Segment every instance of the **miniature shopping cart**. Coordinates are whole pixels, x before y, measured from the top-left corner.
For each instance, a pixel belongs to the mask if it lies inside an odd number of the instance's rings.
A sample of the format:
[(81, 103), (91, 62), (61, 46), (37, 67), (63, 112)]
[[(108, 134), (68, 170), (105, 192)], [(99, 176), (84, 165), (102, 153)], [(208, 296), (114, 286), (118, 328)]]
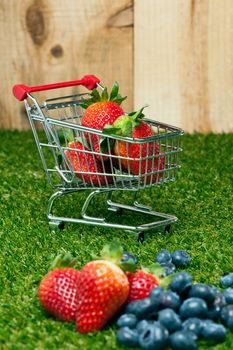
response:
[[(180, 136), (184, 133), (179, 128), (148, 119), (144, 119), (154, 131), (154, 135), (146, 138), (136, 138), (113, 135), (106, 135), (100, 130), (92, 129), (82, 125), (82, 116), (84, 112), (82, 105), (84, 100), (91, 95), (87, 92), (67, 96), (51, 98), (40, 103), (30, 94), (39, 91), (62, 88), (81, 85), (89, 90), (96, 88), (103, 89), (99, 79), (92, 75), (88, 75), (79, 80), (47, 85), (30, 87), (23, 85), (15, 85), (12, 90), (17, 99), (24, 102), (30, 124), (49, 184), (56, 190), (49, 200), (47, 216), (51, 227), (62, 229), (67, 222), (102, 226), (121, 229), (136, 233), (140, 241), (144, 241), (144, 231), (160, 228), (169, 231), (171, 223), (175, 222), (177, 217), (155, 211), (148, 207), (139, 203), (138, 198), (139, 190), (150, 187), (175, 181), (178, 168), (178, 155), (181, 150), (180, 145)], [(94, 197), (100, 194), (105, 194), (107, 209), (111, 212), (120, 215), (125, 211), (149, 216), (150, 222), (140, 224), (116, 222), (88, 214), (88, 210)], [(56, 199), (67, 194), (88, 190), (82, 209), (77, 218), (53, 215), (53, 207)], [(112, 151), (113, 142), (124, 142), (125, 150), (129, 149), (132, 143), (138, 145), (139, 154), (136, 158), (127, 153), (123, 156), (115, 155)], [(117, 190), (133, 192), (133, 203), (129, 205), (113, 200), (112, 193)], [(104, 139), (105, 148), (100, 150), (97, 155), (92, 143), (93, 135), (101, 145)], [(138, 173), (132, 173), (130, 165), (134, 160), (138, 166)], [(77, 147), (77, 140), (85, 141), (86, 146), (81, 149)], [(45, 137), (41, 139), (41, 128), (44, 132)], [(145, 155), (145, 149), (149, 151)], [(71, 156), (75, 157), (75, 163)], [(122, 164), (128, 164), (123, 168)]]

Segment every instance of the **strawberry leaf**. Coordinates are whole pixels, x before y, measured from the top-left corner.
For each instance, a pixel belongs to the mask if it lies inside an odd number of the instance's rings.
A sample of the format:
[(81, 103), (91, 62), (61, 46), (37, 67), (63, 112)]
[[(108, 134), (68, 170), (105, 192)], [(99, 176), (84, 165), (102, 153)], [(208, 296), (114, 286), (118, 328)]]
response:
[(83, 147), (89, 149), (89, 145), (85, 137), (76, 137), (75, 140), (76, 141), (81, 143)]
[(127, 97), (128, 96), (122, 97), (120, 95), (116, 95), (118, 96), (112, 100), (114, 102), (120, 105)]
[(168, 288), (172, 281), (174, 276), (175, 275), (171, 274), (167, 276), (162, 278), (159, 278), (159, 284), (161, 287)]
[(112, 88), (110, 95), (110, 101), (112, 101), (120, 95), (118, 95), (119, 89), (119, 85), (117, 81), (115, 81)]
[(66, 145), (66, 141), (70, 142), (74, 140), (75, 137), (74, 130), (64, 130), (60, 129), (57, 134), (58, 138), (59, 141), (61, 145)]
[(102, 138), (99, 143), (100, 147), (101, 154), (102, 153), (107, 153), (108, 150), (113, 148), (113, 147), (115, 140), (108, 138), (104, 137), (106, 138)]
[(135, 112), (132, 112), (128, 114), (131, 118), (132, 116), (132, 119), (136, 121), (138, 119), (140, 119), (144, 117), (145, 115), (142, 113), (143, 109), (147, 107), (147, 106), (148, 105), (144, 106), (139, 110)]
[(133, 259), (129, 259), (129, 260), (125, 262), (121, 262), (120, 265), (121, 269), (125, 272), (129, 272), (134, 273), (136, 271), (136, 267), (137, 268), (135, 263)]
[(79, 105), (84, 109), (87, 109), (90, 105), (94, 103), (93, 98), (94, 97), (90, 97), (90, 99), (82, 99), (82, 101)]
[(72, 142), (75, 138), (74, 130), (67, 131), (66, 129), (65, 134), (66, 139), (68, 142)]
[(60, 268), (73, 267), (77, 262), (77, 258), (74, 258), (70, 252), (67, 252), (63, 250), (62, 251), (59, 255), (58, 254), (50, 266), (50, 270), (57, 269), (55, 268)]
[(64, 133), (62, 129), (59, 129), (57, 132), (58, 139), (61, 145), (65, 144), (65, 138)]
[(128, 120), (126, 122), (122, 124), (122, 126), (121, 131), (122, 135), (132, 136), (132, 132), (133, 128), (132, 121)]
[(87, 109), (88, 107), (89, 106), (85, 103), (81, 103), (78, 105), (84, 109)]
[(114, 240), (109, 244), (108, 244), (103, 247), (101, 255), (104, 260), (107, 260), (119, 265), (123, 255), (123, 249), (118, 242), (119, 241)]
[(159, 263), (154, 263), (149, 266), (142, 269), (149, 273), (153, 275), (157, 278), (160, 287), (168, 288), (174, 276), (173, 274), (169, 275), (165, 277), (161, 276), (164, 274), (165, 270), (164, 266), (163, 268)]
[(101, 98), (99, 93), (97, 89), (94, 89), (94, 91), (93, 89), (91, 94), (93, 97), (92, 102), (95, 102), (100, 101)]
[(106, 102), (104, 101), (108, 101), (108, 94), (106, 86), (103, 90), (101, 98), (101, 101)]
[(163, 267), (158, 263), (154, 263), (152, 264), (147, 267), (144, 267), (143, 265), (142, 269), (147, 272), (153, 275), (158, 278), (160, 278), (165, 271), (165, 268)]
[(120, 130), (121, 132), (121, 128), (115, 127), (109, 124), (106, 124), (103, 129), (102, 132), (103, 134), (110, 135), (117, 135)]
[(107, 89), (105, 86), (102, 92), (101, 96), (97, 89), (94, 89), (89, 96), (90, 97), (86, 99), (82, 99), (80, 106), (85, 109), (86, 109), (91, 105), (97, 102), (104, 102), (111, 101), (116, 103), (120, 105), (127, 97), (128, 96), (122, 97), (119, 93), (119, 86), (118, 82), (114, 82), (110, 95), (109, 97), (107, 90)]

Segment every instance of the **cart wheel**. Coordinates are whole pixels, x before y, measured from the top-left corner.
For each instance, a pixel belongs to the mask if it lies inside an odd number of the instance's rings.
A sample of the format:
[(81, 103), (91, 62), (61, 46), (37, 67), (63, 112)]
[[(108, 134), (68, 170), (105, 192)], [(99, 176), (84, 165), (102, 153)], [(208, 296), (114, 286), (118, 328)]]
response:
[(145, 238), (144, 233), (145, 232), (140, 232), (138, 235), (138, 241), (139, 243), (143, 243)]
[(63, 221), (50, 221), (49, 224), (51, 231), (55, 231), (55, 232), (63, 230), (65, 225)]
[(169, 225), (165, 226), (165, 230), (164, 228), (165, 233), (171, 233), (172, 227), (171, 229), (171, 224), (167, 224)]
[(113, 212), (117, 215), (121, 215), (123, 211), (122, 208), (112, 206), (108, 208), (108, 210)]

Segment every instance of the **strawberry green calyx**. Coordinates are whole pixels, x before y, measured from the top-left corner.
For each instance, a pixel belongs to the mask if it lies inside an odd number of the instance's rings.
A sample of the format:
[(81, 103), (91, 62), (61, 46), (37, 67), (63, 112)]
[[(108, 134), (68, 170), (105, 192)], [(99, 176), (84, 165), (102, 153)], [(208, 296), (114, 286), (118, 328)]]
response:
[(77, 258), (74, 258), (70, 252), (67, 252), (63, 251), (59, 254), (58, 254), (52, 263), (49, 270), (60, 269), (70, 267), (74, 267), (74, 266), (77, 262)]
[(136, 270), (136, 265), (133, 259), (129, 258), (131, 259), (129, 259), (125, 262), (121, 262), (120, 264), (120, 268), (125, 272), (129, 272), (134, 273)]
[(64, 130), (60, 129), (59, 131), (58, 129), (57, 136), (59, 141), (61, 145), (66, 145), (67, 141), (70, 143), (71, 142), (78, 138), (75, 133), (74, 130)]
[(158, 263), (154, 263), (148, 266), (149, 267), (142, 266), (142, 268), (144, 271), (154, 275), (155, 277), (160, 278), (160, 276), (164, 273), (165, 269)]
[(83, 147), (88, 148), (89, 148), (89, 145), (85, 137), (83, 136), (77, 136), (74, 131), (75, 130), (65, 131), (59, 130), (58, 134), (58, 138), (60, 142), (61, 145), (65, 147), (67, 146), (67, 141), (70, 145), (70, 143), (75, 142), (73, 143), (77, 142), (81, 143)]
[(128, 262), (123, 262), (121, 261), (123, 256), (123, 249), (120, 245), (116, 240), (114, 240), (109, 244), (105, 245), (102, 250), (101, 259), (109, 261), (120, 267), (123, 271), (128, 272), (133, 272), (136, 270), (136, 266), (133, 260), (134, 259), (130, 259), (126, 261)]
[(83, 137), (75, 137), (74, 142), (79, 142), (84, 148), (89, 149), (89, 144), (88, 144), (86, 139)]
[(169, 286), (173, 277), (173, 275), (169, 275), (165, 277), (162, 277), (163, 273), (165, 272), (165, 268), (163, 267), (158, 263), (154, 263), (147, 267), (142, 267), (142, 270), (146, 272), (155, 276), (158, 282), (159, 286), (166, 288)]
[(105, 245), (102, 250), (101, 255), (103, 259), (103, 260), (107, 260), (112, 262), (118, 265), (123, 255), (123, 249), (120, 245), (116, 240), (114, 240), (109, 244)]
[(82, 107), (85, 109), (86, 109), (91, 105), (97, 102), (105, 102), (109, 101), (117, 103), (119, 106), (127, 97), (128, 96), (122, 97), (119, 93), (119, 86), (118, 82), (114, 82), (112, 89), (109, 96), (106, 86), (103, 90), (101, 95), (97, 89), (92, 90), (89, 99), (83, 99), (81, 106)]
[(110, 134), (122, 136), (126, 136), (130, 137), (132, 136), (133, 128), (139, 125), (140, 125), (141, 122), (144, 115), (142, 112), (146, 106), (144, 106), (138, 111), (123, 115), (117, 118), (117, 119), (113, 124), (113, 125), (106, 124), (103, 130), (104, 135), (105, 134)]

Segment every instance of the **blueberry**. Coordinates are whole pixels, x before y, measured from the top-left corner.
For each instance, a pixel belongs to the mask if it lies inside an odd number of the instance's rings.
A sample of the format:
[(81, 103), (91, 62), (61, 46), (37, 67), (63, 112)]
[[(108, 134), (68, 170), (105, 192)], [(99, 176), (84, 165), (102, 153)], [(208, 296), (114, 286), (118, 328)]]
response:
[(181, 329), (182, 323), (178, 314), (172, 309), (166, 308), (168, 309), (161, 310), (158, 314), (158, 321), (171, 333), (180, 329)]
[(175, 292), (181, 295), (183, 295), (188, 292), (192, 285), (192, 276), (189, 274), (185, 272), (182, 272), (175, 274), (170, 285), (170, 289)]
[(214, 322), (214, 321), (210, 319), (203, 319), (202, 322), (202, 327), (205, 327), (203, 326), (208, 327), (208, 325), (215, 323)]
[(118, 328), (116, 339), (117, 337), (117, 341), (122, 345), (130, 347), (137, 347), (139, 338), (138, 332), (136, 329), (132, 329), (128, 327), (123, 327), (119, 329)]
[(181, 318), (184, 319), (190, 318), (192, 317), (203, 318), (207, 317), (208, 309), (206, 302), (202, 299), (193, 297), (185, 300), (181, 306), (179, 311), (180, 315)]
[(152, 300), (157, 301), (159, 302), (163, 293), (164, 293), (164, 288), (162, 287), (156, 287), (152, 289), (149, 295)]
[(227, 305), (223, 307), (221, 313), (221, 320), (226, 324), (229, 318), (233, 318), (233, 305)]
[(188, 297), (195, 297), (203, 299), (207, 302), (208, 305), (210, 305), (214, 302), (216, 295), (215, 293), (209, 285), (203, 283), (199, 283), (197, 284), (193, 284), (188, 294)]
[(197, 335), (193, 332), (191, 331), (185, 331), (188, 337), (190, 337), (196, 342), (198, 339)]
[(156, 321), (150, 320), (144, 320), (146, 319), (139, 321), (137, 324), (136, 328), (139, 334), (141, 334), (141, 332), (143, 332), (146, 327), (148, 327), (149, 324), (152, 324)]
[(149, 324), (139, 336), (139, 344), (143, 350), (154, 350), (154, 349), (158, 350), (162, 350), (167, 346), (168, 342), (168, 331), (161, 325), (157, 322), (153, 323), (155, 324)]
[(222, 293), (219, 293), (216, 297), (214, 303), (214, 305), (216, 305), (220, 306), (221, 309), (223, 307), (226, 306), (226, 302), (225, 298)]
[(138, 262), (138, 260), (136, 256), (131, 253), (124, 251), (121, 259), (121, 262), (125, 263), (130, 261), (131, 262), (135, 264), (135, 266)]
[(203, 321), (201, 319), (193, 317), (194, 318), (189, 318), (184, 321), (182, 325), (182, 329), (185, 331), (190, 331), (194, 333), (198, 337), (200, 337), (202, 328), (202, 323)]
[(117, 320), (117, 324), (116, 322), (118, 328), (124, 327), (135, 328), (138, 322), (137, 317), (133, 314), (124, 314), (120, 316), (121, 317)]
[(164, 263), (166, 264), (171, 262), (172, 260), (172, 259), (171, 255), (169, 251), (165, 249), (161, 250), (156, 256), (155, 261), (159, 263), (160, 264)]
[(169, 340), (171, 348), (175, 350), (196, 350), (197, 348), (197, 344), (195, 338), (192, 333), (193, 332), (185, 331), (178, 331), (172, 334), (171, 333)]
[(208, 318), (216, 321), (217, 320), (219, 319), (222, 307), (226, 305), (225, 299), (218, 289), (218, 288), (212, 285), (209, 285), (209, 286), (212, 290), (212, 291), (215, 295), (215, 299), (212, 305), (209, 305)]
[(159, 264), (165, 269), (164, 274), (163, 272), (162, 277), (165, 277), (172, 274), (176, 271), (176, 266), (172, 263), (163, 263)]
[(233, 288), (228, 288), (224, 290), (222, 294), (225, 300), (226, 304), (233, 304)]
[(160, 307), (160, 309), (167, 308), (169, 308), (174, 310), (177, 311), (180, 307), (181, 303), (179, 295), (177, 293), (170, 291), (166, 291), (168, 292), (164, 292), (161, 296)]
[(209, 309), (207, 315), (208, 319), (215, 320), (216, 322), (219, 318), (221, 314), (221, 309), (222, 309), (219, 305), (215, 304), (213, 304)]
[(176, 250), (171, 254), (172, 258), (172, 263), (177, 267), (185, 267), (189, 265), (191, 260), (189, 255), (186, 251), (182, 250)]
[(226, 329), (223, 325), (212, 322), (203, 322), (203, 326), (202, 328), (201, 335), (204, 339), (212, 342), (213, 343), (220, 343), (225, 341), (226, 337)]
[(132, 314), (136, 315), (138, 309), (140, 304), (140, 300), (135, 300), (127, 304), (124, 310), (125, 313), (128, 314)]
[(221, 319), (226, 326), (232, 331), (233, 331), (233, 305), (226, 305), (228, 306), (224, 306), (221, 311)]
[(221, 287), (224, 288), (233, 287), (233, 273), (229, 273), (225, 275), (221, 277), (220, 276), (220, 280), (219, 282)]
[(219, 289), (214, 285), (209, 285), (209, 287), (210, 287), (212, 291), (215, 295), (216, 297), (219, 293)]
[(133, 301), (126, 306), (125, 313), (127, 313), (134, 314), (138, 319), (142, 319), (151, 317), (154, 313), (157, 313), (158, 309), (158, 303), (157, 301), (153, 301), (150, 297), (142, 299)]

